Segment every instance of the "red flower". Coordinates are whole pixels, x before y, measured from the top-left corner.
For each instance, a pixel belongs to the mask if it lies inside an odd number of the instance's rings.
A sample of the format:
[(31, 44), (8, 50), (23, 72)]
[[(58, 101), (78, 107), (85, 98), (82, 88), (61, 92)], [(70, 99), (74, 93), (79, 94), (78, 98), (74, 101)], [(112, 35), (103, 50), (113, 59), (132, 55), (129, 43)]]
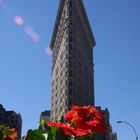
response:
[(96, 108), (88, 106), (81, 107), (79, 106), (73, 106), (71, 111), (70, 111), (66, 114), (65, 115), (66, 120), (71, 124), (72, 127), (73, 123), (75, 123), (75, 129), (87, 130), (92, 132), (96, 131), (94, 132), (104, 132), (106, 131), (105, 116), (99, 112)]
[(8, 134), (3, 136), (3, 140), (15, 140), (16, 137), (17, 139), (17, 133), (14, 128), (9, 128), (8, 131), (12, 131), (14, 132), (10, 135), (8, 135)]
[(97, 133), (104, 132), (105, 132), (107, 128), (107, 126), (105, 122), (105, 116), (99, 112), (96, 108), (89, 106), (83, 106), (85, 107), (77, 106), (73, 106), (71, 110), (69, 112), (65, 114), (65, 118), (70, 124), (70, 125), (62, 123), (56, 122), (46, 122), (48, 126), (55, 126), (62, 130), (63, 131), (65, 135), (69, 136), (73, 135), (74, 136), (83, 136), (89, 134), (93, 134), (95, 132), (99, 132)]
[(63, 131), (65, 135), (69, 136), (73, 136), (71, 135), (76, 136), (83, 136), (87, 134), (90, 134), (93, 133), (89, 130), (76, 129), (72, 127), (67, 124), (56, 122), (47, 122), (47, 125), (50, 126), (55, 126), (62, 130)]

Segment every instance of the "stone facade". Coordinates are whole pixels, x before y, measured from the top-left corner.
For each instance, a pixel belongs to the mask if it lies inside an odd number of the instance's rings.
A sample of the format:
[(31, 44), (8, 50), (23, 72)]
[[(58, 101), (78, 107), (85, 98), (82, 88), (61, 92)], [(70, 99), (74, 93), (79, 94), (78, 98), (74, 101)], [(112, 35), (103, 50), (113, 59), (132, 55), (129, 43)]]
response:
[(21, 115), (16, 113), (13, 111), (7, 111), (2, 107), (4, 106), (0, 105), (0, 125), (6, 125), (6, 126), (11, 128), (15, 128), (16, 132), (17, 131), (19, 139), (21, 136), (21, 132), (22, 122)]
[(94, 69), (93, 58), (93, 47), (95, 46), (95, 42), (86, 14), (83, 4), (81, 0), (60, 0), (60, 3), (58, 12), (55, 25), (51, 43), (51, 48), (53, 52), (53, 56), (52, 57), (53, 61), (52, 68), (52, 92), (51, 115), (51, 120), (58, 120), (65, 113), (70, 109), (72, 105), (94, 105), (94, 84), (93, 73)]

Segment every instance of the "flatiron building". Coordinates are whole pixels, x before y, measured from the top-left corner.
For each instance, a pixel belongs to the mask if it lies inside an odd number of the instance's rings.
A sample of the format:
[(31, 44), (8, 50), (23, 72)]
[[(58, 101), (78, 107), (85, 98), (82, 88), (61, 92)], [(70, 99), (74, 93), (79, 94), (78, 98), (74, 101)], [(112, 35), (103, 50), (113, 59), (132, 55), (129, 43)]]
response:
[(93, 47), (95, 46), (95, 42), (84, 6), (82, 0), (60, 0), (60, 2), (56, 19), (50, 47), (52, 50), (52, 89), (51, 112), (51, 120), (58, 120), (65, 113), (70, 109), (72, 105), (94, 105), (94, 75), (93, 52)]

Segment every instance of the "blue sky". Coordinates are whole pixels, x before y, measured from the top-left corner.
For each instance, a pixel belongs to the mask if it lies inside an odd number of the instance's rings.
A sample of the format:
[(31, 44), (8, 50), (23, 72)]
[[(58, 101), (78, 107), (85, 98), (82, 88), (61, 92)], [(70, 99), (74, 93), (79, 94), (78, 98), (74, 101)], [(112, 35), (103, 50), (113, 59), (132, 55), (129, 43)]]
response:
[[(38, 125), (40, 112), (50, 108), (51, 80), (51, 54), (47, 51), (50, 43), (59, 1), (57, 0), (11, 0), (0, 0), (0, 103), (8, 110), (14, 110), (18, 113), (22, 113), (23, 123), (23, 130), (22, 134), (24, 135), (29, 128), (37, 128)], [(114, 131), (118, 133), (118, 140), (131, 139), (135, 139), (133, 130), (127, 124), (116, 124), (116, 120), (124, 120), (130, 122), (135, 128), (140, 137), (140, 120), (139, 122), (140, 114), (139, 110), (140, 102), (140, 44), (140, 0), (93, 0), (84, 0), (85, 6), (89, 19), (97, 44), (94, 50), (95, 78), (95, 100), (97, 106), (102, 106), (103, 109), (107, 107), (110, 112), (110, 121)], [(29, 28), (41, 39), (33, 40), (31, 37), (24, 29)], [(14, 21), (15, 16), (19, 17), (19, 21)]]

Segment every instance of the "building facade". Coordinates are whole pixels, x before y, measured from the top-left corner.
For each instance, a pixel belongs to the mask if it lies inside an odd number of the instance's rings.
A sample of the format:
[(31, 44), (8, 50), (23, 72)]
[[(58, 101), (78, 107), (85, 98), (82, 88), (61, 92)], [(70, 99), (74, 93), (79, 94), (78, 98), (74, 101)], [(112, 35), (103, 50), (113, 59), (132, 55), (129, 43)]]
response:
[(11, 128), (15, 128), (15, 129), (18, 134), (19, 139), (21, 137), (21, 133), (22, 121), (21, 115), (16, 113), (17, 112), (11, 111), (6, 111), (0, 103), (0, 125), (4, 125)]
[(93, 49), (94, 45), (95, 47), (95, 42), (87, 16), (85, 10), (82, 0), (60, 0), (60, 2), (54, 29), (52, 38), (50, 46), (53, 52), (52, 57), (53, 62), (52, 65), (52, 91), (51, 114), (51, 120), (58, 120), (65, 113), (70, 109), (72, 105), (94, 105), (94, 78)]

